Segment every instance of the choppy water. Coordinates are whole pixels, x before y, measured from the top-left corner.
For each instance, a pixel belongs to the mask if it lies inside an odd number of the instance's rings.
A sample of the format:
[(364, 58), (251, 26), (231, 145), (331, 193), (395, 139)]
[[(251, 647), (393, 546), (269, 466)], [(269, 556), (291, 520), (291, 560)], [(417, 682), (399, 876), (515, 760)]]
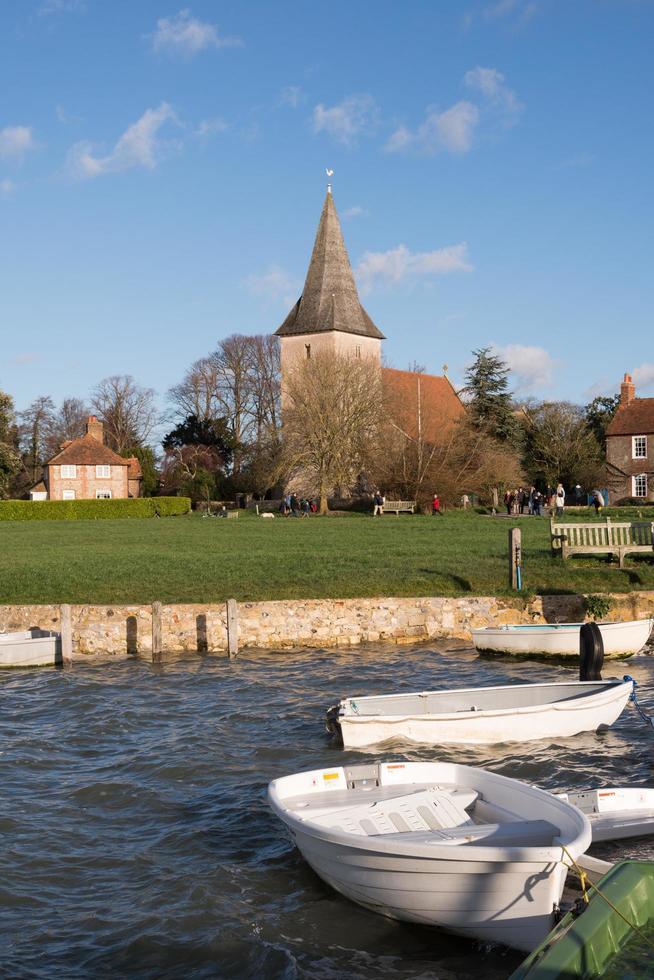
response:
[[(71, 670), (16, 672), (0, 676), (0, 913), (2, 920), (0, 976), (28, 978), (178, 977), (353, 978), (505, 978), (518, 963), (520, 954), (490, 949), (432, 930), (388, 921), (337, 896), (308, 869), (264, 804), (268, 780), (289, 772), (362, 757), (330, 746), (322, 732), (323, 709), (342, 695), (572, 676), (568, 669), (527, 663), (484, 662), (470, 653), (445, 648), (245, 655), (232, 662), (216, 657), (178, 659), (159, 666), (136, 660), (80, 662)], [(629, 708), (611, 731), (548, 744), (434, 750), (397, 745), (393, 754), (411, 759), (443, 758), (478, 765), (551, 788), (623, 783), (653, 785), (654, 736)], [(654, 694), (654, 660), (643, 656), (615, 668), (617, 674), (627, 670)], [(625, 847), (619, 852), (654, 857), (654, 839)], [(608, 858), (619, 849), (605, 846)]]

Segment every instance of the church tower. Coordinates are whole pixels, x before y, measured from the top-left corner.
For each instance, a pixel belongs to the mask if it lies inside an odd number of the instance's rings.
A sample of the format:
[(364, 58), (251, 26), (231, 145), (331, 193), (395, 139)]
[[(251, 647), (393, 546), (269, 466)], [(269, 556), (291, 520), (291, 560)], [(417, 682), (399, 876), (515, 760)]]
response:
[(328, 186), (302, 295), (275, 334), (280, 338), (282, 379), (290, 371), (299, 358), (309, 358), (320, 350), (358, 358), (371, 358), (381, 366), (381, 341), (385, 338), (361, 305), (330, 187)]

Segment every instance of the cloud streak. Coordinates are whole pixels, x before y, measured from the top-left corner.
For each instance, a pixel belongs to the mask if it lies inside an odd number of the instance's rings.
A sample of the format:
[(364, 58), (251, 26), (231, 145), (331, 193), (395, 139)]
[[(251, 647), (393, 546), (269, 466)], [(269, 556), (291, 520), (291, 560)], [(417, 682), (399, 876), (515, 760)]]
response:
[(347, 96), (340, 104), (327, 108), (322, 102), (314, 107), (312, 121), (314, 133), (325, 132), (338, 142), (348, 146), (354, 144), (360, 136), (371, 134), (377, 127), (379, 120), (379, 111), (375, 100), (368, 94)]
[(463, 154), (469, 151), (473, 142), (474, 132), (479, 120), (479, 109), (472, 103), (464, 99), (443, 112), (431, 107), (427, 109), (424, 121), (413, 131), (404, 126), (399, 127), (391, 136), (385, 146), (386, 152), (397, 153), (414, 150), (427, 155), (434, 155), (444, 150), (454, 154)]
[(36, 149), (36, 144), (31, 126), (8, 126), (0, 130), (0, 158), (18, 161), (22, 160), (26, 153)]
[(263, 274), (251, 274), (244, 280), (243, 285), (251, 295), (261, 298), (266, 305), (275, 304), (283, 304), (289, 307), (296, 303), (301, 290), (301, 283), (278, 265), (272, 264)]
[(552, 385), (554, 378), (554, 373), (557, 363), (545, 349), (539, 346), (512, 344), (504, 346), (493, 346), (496, 353), (505, 361), (515, 378), (518, 394), (538, 389), (545, 389)]
[(430, 279), (455, 272), (471, 272), (473, 267), (468, 258), (466, 242), (426, 252), (412, 252), (403, 244), (384, 252), (365, 252), (355, 270), (356, 277), (363, 293), (368, 293), (376, 286), (395, 286), (401, 284)]
[(72, 177), (79, 179), (89, 179), (113, 173), (120, 173), (135, 168), (141, 168), (153, 171), (171, 143), (162, 140), (158, 132), (167, 123), (180, 124), (171, 106), (163, 101), (157, 109), (147, 109), (139, 119), (125, 130), (110, 153), (104, 156), (94, 155), (92, 144), (87, 141), (78, 142), (68, 151), (67, 170)]
[(174, 17), (159, 19), (151, 41), (154, 52), (191, 58), (203, 50), (243, 46), (241, 38), (221, 36), (216, 25), (202, 21), (192, 16), (189, 9), (183, 9)]
[(504, 124), (510, 126), (515, 124), (524, 109), (524, 105), (518, 100), (513, 90), (505, 84), (505, 76), (495, 68), (487, 68), (479, 66), (467, 72), (464, 77), (464, 84), (469, 88), (480, 93), (484, 99), (502, 115)]

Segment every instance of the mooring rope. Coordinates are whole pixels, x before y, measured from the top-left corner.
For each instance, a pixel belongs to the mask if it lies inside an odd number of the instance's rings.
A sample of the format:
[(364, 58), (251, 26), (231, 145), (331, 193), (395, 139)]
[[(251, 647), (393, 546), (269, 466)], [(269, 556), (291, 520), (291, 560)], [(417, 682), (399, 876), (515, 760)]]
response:
[(636, 680), (629, 675), (623, 675), (623, 682), (632, 681), (632, 690), (629, 699), (633, 703), (636, 710), (639, 715), (645, 722), (650, 724), (654, 729), (654, 716), (648, 715), (642, 708), (638, 702), (636, 692), (638, 684)]
[(598, 886), (591, 881), (584, 869), (580, 867), (565, 845), (561, 844), (562, 851), (567, 855), (571, 862), (571, 865), (561, 862), (568, 870), (574, 870), (579, 877), (582, 889), (583, 899), (585, 904), (589, 904), (588, 891), (588, 886), (595, 890), (598, 894), (621, 919), (649, 946), (654, 950), (654, 941), (638, 926), (627, 918), (611, 901)]

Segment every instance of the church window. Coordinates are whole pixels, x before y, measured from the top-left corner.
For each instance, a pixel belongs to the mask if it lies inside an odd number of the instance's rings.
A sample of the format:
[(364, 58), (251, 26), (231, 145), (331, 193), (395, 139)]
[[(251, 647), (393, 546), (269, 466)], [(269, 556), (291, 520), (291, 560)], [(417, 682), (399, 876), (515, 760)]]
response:
[(355, 357), (357, 358), (361, 358), (361, 346), (357, 345), (355, 348)]
[(310, 359), (311, 355), (311, 344), (305, 344), (306, 356), (307, 359)]

